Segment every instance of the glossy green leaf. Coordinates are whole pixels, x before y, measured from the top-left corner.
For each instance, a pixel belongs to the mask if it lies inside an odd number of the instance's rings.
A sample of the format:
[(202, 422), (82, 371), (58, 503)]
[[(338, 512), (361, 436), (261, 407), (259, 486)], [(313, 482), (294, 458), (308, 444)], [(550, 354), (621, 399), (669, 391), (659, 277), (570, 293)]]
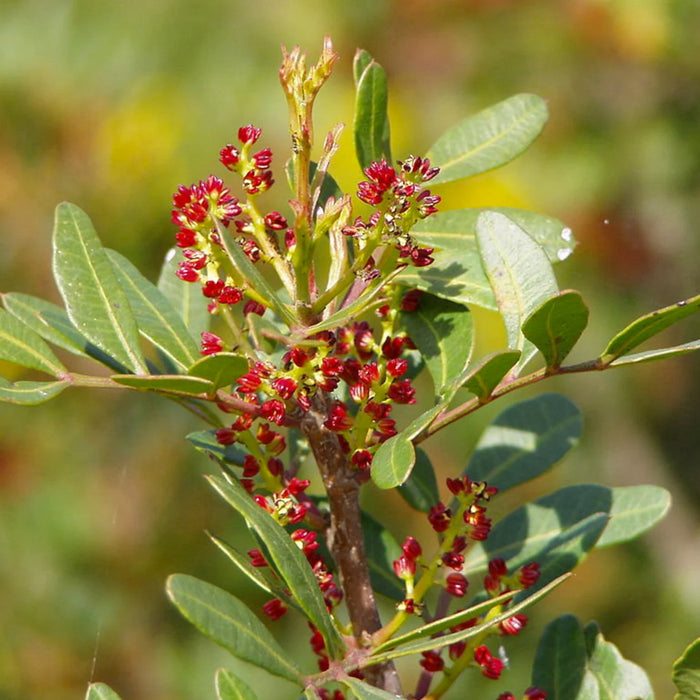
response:
[(200, 357), (199, 350), (182, 318), (162, 292), (141, 274), (137, 268), (127, 259), (115, 251), (107, 250), (108, 256), (115, 270), (118, 279), (126, 294), (140, 332), (152, 343), (168, 356), (180, 369), (185, 370)]
[(405, 312), (401, 316), (406, 331), (419, 350), (432, 377), (436, 394), (440, 394), (463, 371), (470, 359), (474, 341), (472, 313), (464, 306), (432, 295), (422, 295), (417, 309), (412, 312)]
[(530, 314), (522, 326), (522, 331), (525, 337), (536, 346), (543, 356), (548, 369), (558, 368), (577, 342), (587, 325), (588, 321), (589, 311), (580, 294), (572, 290), (566, 290), (548, 299)]
[(183, 615), (204, 634), (226, 649), (236, 657), (260, 667), (273, 674), (298, 683), (301, 678), (300, 672), (287, 653), (280, 647), (265, 626), (245, 604), (224, 590), (193, 577), (176, 573), (168, 578), (166, 590), (169, 597)]
[(474, 305), (493, 310), (497, 309), (496, 300), (483, 268), (476, 242), (476, 229), (478, 218), (483, 212), (490, 211), (503, 214), (513, 221), (541, 246), (551, 263), (556, 263), (565, 259), (572, 252), (575, 245), (571, 229), (565, 227), (559, 220), (533, 212), (511, 208), (472, 208), (440, 212), (421, 221), (410, 232), (420, 244), (435, 248), (434, 263), (423, 268), (407, 267), (398, 278), (401, 283), (465, 305)]
[(402, 581), (397, 578), (393, 570), (393, 561), (399, 558), (403, 553), (400, 545), (389, 531), (365, 512), (362, 512), (362, 525), (364, 537), (365, 548), (373, 590), (398, 602), (405, 597), (405, 589)]
[(522, 355), (515, 368), (523, 367), (536, 351), (533, 345), (527, 341), (521, 332), (522, 323), (543, 301), (557, 293), (558, 289), (551, 265), (543, 251), (518, 225), (501, 213), (485, 212), (479, 216), (477, 224), (477, 242), (484, 269), (492, 287), (499, 311), (504, 321), (509, 348), (521, 350)]
[(237, 379), (247, 372), (249, 368), (248, 362), (246, 358), (238, 354), (221, 352), (214, 355), (206, 356), (200, 359), (188, 369), (188, 375), (202, 378), (211, 382), (216, 389), (230, 385)]
[(652, 312), (637, 319), (617, 334), (608, 344), (601, 356), (601, 361), (605, 364), (609, 364), (614, 360), (622, 356), (670, 326), (700, 310), (700, 295), (691, 298)]
[(21, 405), (35, 405), (46, 402), (59, 394), (71, 384), (69, 380), (50, 382), (20, 381), (12, 383), (0, 376), (0, 401), (10, 403)]
[(0, 360), (4, 360), (24, 367), (41, 371), (53, 376), (64, 376), (67, 371), (41, 337), (35, 332), (4, 309), (0, 309)]
[(359, 52), (355, 58), (356, 93), (355, 112), (353, 125), (355, 148), (358, 161), (362, 169), (367, 168), (371, 163), (385, 157), (391, 164), (390, 141), (390, 129), (387, 111), (388, 101), (388, 92), (387, 77), (383, 68), (368, 56), (367, 52)]
[(171, 249), (166, 256), (160, 274), (157, 286), (184, 322), (196, 344), (200, 343), (201, 333), (209, 330), (211, 317), (207, 309), (207, 300), (203, 297), (200, 284), (184, 282), (175, 274), (182, 259), (178, 254), (179, 249)]
[(266, 305), (273, 309), (288, 326), (295, 326), (298, 322), (293, 312), (283, 301), (264, 276), (260, 272), (254, 263), (247, 257), (242, 248), (233, 238), (229, 231), (216, 222), (219, 235), (227, 254), (245, 281), (264, 301)]
[(229, 670), (225, 669), (217, 669), (215, 680), (218, 700), (257, 700), (258, 697), (248, 684)]
[(427, 513), (440, 499), (435, 471), (427, 454), (420, 448), (415, 448), (415, 464), (407, 480), (398, 487), (398, 492), (410, 506), (419, 511)]
[(19, 293), (9, 293), (2, 296), (5, 309), (45, 340), (54, 345), (79, 356), (89, 357), (105, 365), (118, 372), (126, 372), (127, 368), (109, 356), (81, 335), (73, 325), (64, 309), (54, 304), (36, 297)]
[(682, 355), (699, 350), (700, 350), (700, 340), (697, 340), (676, 346), (646, 351), (618, 357), (609, 364), (610, 367), (620, 367), (634, 364), (638, 364)]
[(259, 507), (241, 485), (236, 481), (219, 476), (209, 476), (208, 480), (224, 499), (238, 511), (255, 531), (267, 548), (273, 565), (308, 618), (319, 630), (323, 636), (331, 656), (335, 657), (342, 654), (344, 647), (342, 640), (329, 615), (314, 575), (305, 557), (297, 545), (291, 540), (286, 532), (267, 511)]
[(677, 659), (673, 666), (672, 679), (679, 692), (675, 695), (675, 700), (696, 700), (700, 695), (700, 637), (685, 649), (681, 657)]
[(445, 132), (429, 150), (427, 154), (433, 165), (440, 167), (440, 172), (431, 183), (436, 184), (466, 178), (501, 166), (511, 161), (525, 150), (541, 132), (548, 118), (548, 113), (545, 101), (536, 95), (518, 94), (463, 120)]
[(533, 670), (532, 683), (547, 692), (547, 698), (554, 700), (598, 700), (600, 696), (597, 680), (587, 669), (587, 654), (584, 633), (579, 621), (573, 615), (564, 615), (551, 622), (546, 628), (540, 640), (536, 654)]
[(138, 329), (126, 295), (119, 282), (109, 259), (88, 216), (76, 206), (68, 203), (62, 203), (57, 207), (53, 239), (53, 269), (55, 278), (70, 319), (81, 334), (96, 346), (133, 372), (146, 373), (147, 369), (142, 355)]
[(106, 684), (102, 683), (90, 683), (84, 700), (121, 700), (120, 696)]
[(546, 393), (513, 405), (505, 409), (484, 431), (465, 469), (465, 473), (473, 480), (485, 481), (503, 491), (543, 474), (558, 462), (578, 443), (582, 430), (582, 416), (578, 408), (568, 399), (560, 394)]
[[(562, 583), (568, 578), (570, 574), (563, 574), (538, 590), (528, 589), (525, 596), (521, 598), (504, 612), (490, 617), (484, 622), (473, 627), (440, 636), (440, 644), (445, 646), (474, 637), (480, 637), (488, 630), (498, 625), (503, 621), (535, 603)], [(436, 640), (432, 638), (428, 639), (420, 639), (385, 652), (386, 646), (379, 647), (372, 655), (368, 661), (373, 664), (379, 663), (405, 656), (421, 653), (435, 648)]]
[(379, 488), (388, 489), (393, 488), (405, 482), (410, 473), (415, 461), (415, 452), (411, 439), (400, 433), (386, 440), (377, 451), (374, 456), (371, 468), (371, 478)]
[(403, 697), (370, 685), (352, 676), (343, 676), (340, 680), (344, 685), (350, 689), (354, 697), (358, 700), (399, 700)]
[(476, 362), (467, 369), (458, 380), (458, 384), (466, 389), (482, 401), (487, 400), (512, 368), (516, 365), (521, 355), (520, 350), (506, 350), (492, 353)]
[(210, 397), (215, 391), (214, 386), (210, 381), (196, 377), (192, 377), (177, 375), (151, 375), (145, 376), (123, 375), (113, 375), (110, 379), (119, 384), (140, 390), (185, 396)]
[(584, 630), (584, 636), (586, 640), (588, 672), (595, 678), (598, 685), (600, 700), (618, 700), (622, 698), (628, 698), (636, 700), (653, 700), (654, 694), (649, 679), (643, 669), (629, 660), (624, 659), (617, 647), (609, 641), (605, 640), (597, 624), (593, 622), (588, 624)]

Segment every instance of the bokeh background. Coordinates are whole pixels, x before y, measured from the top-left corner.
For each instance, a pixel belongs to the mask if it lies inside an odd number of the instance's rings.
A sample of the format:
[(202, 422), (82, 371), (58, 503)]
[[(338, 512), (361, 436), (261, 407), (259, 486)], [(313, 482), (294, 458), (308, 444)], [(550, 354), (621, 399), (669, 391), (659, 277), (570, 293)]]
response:
[[(302, 45), (314, 60), (327, 33), (341, 55), (334, 79), (319, 99), (318, 131), (352, 117), (352, 57), (356, 47), (367, 48), (388, 70), (395, 154), (421, 153), (453, 122), (516, 92), (535, 92), (548, 100), (552, 118), (542, 137), (524, 157), (503, 169), (445, 189), (445, 206), (512, 205), (554, 214), (572, 227), (580, 243), (576, 255), (558, 268), (561, 286), (579, 288), (594, 311), (579, 354), (585, 360), (636, 315), (692, 295), (700, 288), (698, 269), (700, 202), (700, 4), (695, 0), (274, 0), (254, 3), (225, 0), (0, 0), (0, 287), (58, 299), (50, 274), (50, 237), (54, 205), (65, 199), (88, 210), (105, 244), (126, 254), (153, 280), (173, 236), (168, 202), (175, 188), (219, 171), (216, 154), (242, 124), (259, 124), (277, 155), (287, 149), (285, 104), (276, 78), (281, 46)], [(182, 621), (164, 597), (166, 575), (179, 570), (234, 589), (243, 583), (206, 538), (205, 528), (236, 542), (242, 525), (202, 482), (210, 465), (182, 439), (197, 423), (162, 400), (117, 392), (77, 390), (35, 409), (0, 406), (0, 700), (65, 700), (82, 696), (90, 679), (111, 682), (126, 700), (187, 700), (214, 697), (213, 670), (220, 665), (241, 668)], [(700, 431), (697, 426), (700, 358), (688, 355), (671, 362), (551, 383), (581, 405), (587, 423), (582, 446), (552, 474), (515, 492), (503, 509), (568, 483), (599, 481), (611, 485), (658, 483), (672, 491), (675, 506), (667, 519), (639, 543), (593, 554), (572, 581), (532, 613), (531, 630), (509, 648), (511, 672), (502, 682), (473, 686), (479, 699), (526, 687), (536, 631), (560, 611), (598, 620), (626, 656), (648, 668), (659, 698), (671, 697), (670, 665), (700, 630), (700, 537)], [(444, 475), (461, 469), (481, 429), (505, 404), (489, 409), (430, 450)], [(348, 130), (334, 170), (348, 188), (359, 178)], [(407, 521), (399, 503), (384, 495), (384, 519), (402, 539)], [(275, 628), (298, 648), (306, 646), (307, 631), (284, 618)], [(663, 337), (670, 344), (700, 336), (700, 324), (693, 318)], [(288, 691), (245, 669), (263, 697), (287, 697)], [(498, 343), (498, 324), (486, 318), (487, 343)], [(269, 193), (283, 207), (283, 187)], [(464, 684), (451, 697), (464, 697)]]

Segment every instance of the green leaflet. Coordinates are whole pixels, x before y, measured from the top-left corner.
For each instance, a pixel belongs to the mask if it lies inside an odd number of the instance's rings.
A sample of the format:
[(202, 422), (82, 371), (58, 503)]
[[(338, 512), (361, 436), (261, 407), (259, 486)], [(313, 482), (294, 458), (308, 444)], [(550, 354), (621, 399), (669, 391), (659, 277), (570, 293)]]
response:
[(431, 182), (435, 184), (466, 178), (501, 166), (511, 161), (526, 149), (540, 133), (548, 118), (546, 103), (539, 96), (528, 94), (518, 94), (465, 119), (445, 132), (433, 145), (426, 154), (434, 165), (440, 167), (440, 172)]
[(548, 299), (530, 314), (522, 326), (523, 335), (542, 353), (548, 369), (557, 369), (574, 346), (587, 326), (589, 311), (580, 294), (572, 290), (566, 290)]
[(107, 354), (135, 373), (146, 373), (147, 369), (142, 355), (138, 329), (125, 292), (119, 283), (111, 263), (88, 216), (76, 206), (68, 203), (63, 203), (57, 206), (53, 238), (53, 272), (70, 319), (81, 334)]
[(560, 394), (546, 393), (508, 407), (486, 428), (470, 458), (464, 472), (472, 480), (485, 481), (503, 491), (536, 477), (547, 471), (563, 458), (577, 444), (581, 434), (583, 424), (581, 412), (570, 400)]
[(482, 401), (488, 400), (500, 383), (517, 362), (521, 355), (520, 350), (506, 350), (492, 353), (472, 364), (463, 372), (457, 383), (462, 386)]
[(1, 377), (0, 378), (0, 401), (22, 405), (36, 405), (47, 401), (56, 396), (69, 386), (71, 382), (67, 380), (63, 381), (47, 382), (20, 381), (12, 383)]
[(265, 669), (273, 674), (298, 683), (301, 678), (301, 674), (297, 667), (290, 661), (289, 656), (277, 643), (265, 626), (245, 604), (224, 590), (193, 577), (181, 574), (169, 576), (166, 588), (169, 597), (183, 615), (204, 634), (226, 649), (236, 657)]
[(420, 299), (419, 306), (415, 311), (402, 313), (401, 318), (408, 333), (420, 352), (432, 377), (436, 394), (440, 395), (464, 369), (469, 361), (474, 344), (473, 322), (471, 313), (465, 306), (430, 295), (423, 295)]
[(373, 60), (366, 51), (357, 51), (354, 62), (354, 71), (356, 87), (356, 97), (353, 127), (356, 155), (361, 168), (365, 169), (373, 162), (384, 157), (391, 164), (390, 139), (390, 127), (387, 113), (388, 99), (387, 77), (383, 68)]
[(257, 700), (257, 696), (247, 683), (227, 669), (218, 669), (216, 673), (216, 687), (218, 700)]
[(604, 639), (596, 623), (591, 623), (584, 629), (574, 615), (563, 615), (550, 623), (545, 629), (537, 649), (533, 671), (533, 684), (547, 692), (547, 697), (556, 700), (619, 700), (623, 698), (646, 700), (653, 700), (654, 695), (648, 678), (641, 668), (623, 658), (615, 646)]
[(557, 293), (557, 285), (551, 265), (543, 251), (518, 225), (501, 213), (485, 212), (479, 216), (477, 224), (477, 242), (484, 269), (492, 287), (499, 311), (504, 321), (509, 348), (518, 350), (522, 353), (516, 369), (523, 367), (536, 351), (533, 345), (527, 341), (520, 331), (525, 320), (543, 301)]
[(55, 377), (64, 376), (67, 371), (41, 337), (4, 309), (0, 309), (0, 360), (5, 360), (27, 368), (39, 370)]
[(84, 700), (121, 700), (119, 695), (110, 688), (110, 687), (103, 683), (90, 683)]
[(202, 293), (200, 285), (183, 281), (175, 274), (180, 261), (177, 254), (179, 249), (173, 248), (166, 255), (160, 274), (157, 286), (184, 322), (194, 342), (198, 345), (201, 337), (201, 333), (209, 330), (211, 317), (207, 310), (207, 305)]
[(415, 452), (411, 439), (402, 432), (390, 438), (380, 446), (374, 456), (371, 468), (371, 478), (379, 488), (388, 489), (393, 488), (405, 482), (410, 473), (415, 461)]
[(700, 696), (700, 637), (686, 648), (681, 657), (677, 659), (673, 666), (672, 679), (679, 692), (675, 697), (675, 700), (693, 700)]
[(115, 251), (107, 249), (108, 256), (113, 265), (120, 283), (126, 294), (140, 332), (152, 343), (166, 354), (181, 370), (185, 370), (200, 357), (199, 350), (182, 318), (162, 292), (142, 275), (130, 261)]
[(611, 367), (617, 367), (648, 362), (683, 355), (700, 349), (700, 340), (696, 340), (681, 345), (636, 353), (619, 357), (612, 361), (609, 365)]
[(210, 381), (216, 389), (230, 385), (237, 379), (248, 371), (248, 362), (245, 357), (232, 353), (225, 353), (223, 352), (201, 358), (188, 369), (189, 376), (198, 377)]
[(164, 394), (171, 394), (181, 396), (190, 396), (207, 398), (214, 394), (215, 388), (212, 382), (202, 378), (177, 375), (149, 375), (145, 376), (123, 375), (114, 375), (110, 378), (119, 384), (140, 390), (153, 391)]
[(370, 685), (358, 679), (351, 676), (345, 676), (339, 680), (349, 688), (357, 700), (401, 700), (401, 696), (389, 692)]

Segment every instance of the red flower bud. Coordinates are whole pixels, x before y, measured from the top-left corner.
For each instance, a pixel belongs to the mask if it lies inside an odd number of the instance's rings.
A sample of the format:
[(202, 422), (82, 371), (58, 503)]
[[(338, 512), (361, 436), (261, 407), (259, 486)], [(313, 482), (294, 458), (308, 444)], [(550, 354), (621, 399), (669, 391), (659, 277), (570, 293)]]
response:
[(263, 612), (273, 620), (277, 620), (285, 614), (287, 610), (287, 606), (279, 599), (276, 598), (269, 601), (263, 605)]

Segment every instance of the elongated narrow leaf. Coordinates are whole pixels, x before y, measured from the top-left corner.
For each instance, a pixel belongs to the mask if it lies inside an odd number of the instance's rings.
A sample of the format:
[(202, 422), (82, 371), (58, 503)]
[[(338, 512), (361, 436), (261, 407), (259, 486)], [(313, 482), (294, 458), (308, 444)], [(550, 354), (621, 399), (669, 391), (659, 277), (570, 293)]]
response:
[(121, 700), (120, 696), (117, 693), (104, 683), (90, 683), (84, 700)]
[(225, 669), (218, 669), (216, 673), (216, 687), (218, 700), (258, 700), (258, 697), (248, 684), (229, 670)]
[(598, 685), (600, 700), (618, 700), (622, 698), (633, 698), (637, 700), (653, 700), (654, 694), (648, 677), (642, 668), (630, 661), (624, 658), (617, 647), (609, 641), (605, 640), (597, 624), (593, 622), (585, 626), (584, 633), (587, 650), (587, 664), (588, 672), (593, 675)]
[(478, 218), (483, 212), (490, 211), (505, 215), (514, 222), (543, 249), (550, 262), (556, 263), (567, 258), (575, 247), (572, 231), (557, 219), (533, 212), (511, 208), (471, 208), (440, 212), (421, 221), (411, 230), (411, 234), (421, 244), (435, 249), (435, 263), (423, 268), (407, 267), (399, 277), (401, 283), (462, 304), (497, 310), (497, 304), (490, 284), (483, 269), (476, 241), (476, 230)]
[(40, 336), (4, 309), (0, 309), (0, 360), (5, 360), (24, 367), (41, 371), (53, 376), (64, 376), (67, 371)]
[(353, 126), (356, 155), (361, 168), (365, 169), (373, 162), (385, 158), (391, 163), (390, 142), (390, 129), (387, 111), (388, 101), (388, 89), (386, 73), (382, 67), (368, 56), (366, 52), (359, 52), (355, 59), (356, 93), (355, 113)]
[(72, 383), (68, 380), (49, 382), (20, 381), (12, 383), (1, 377), (0, 378), (0, 401), (22, 405), (36, 405), (47, 401), (56, 396), (69, 386)]
[(362, 75), (365, 70), (373, 60), (373, 59), (370, 53), (364, 49), (357, 49), (353, 61), (353, 77), (355, 86), (357, 86)]
[(238, 511), (255, 531), (266, 546), (272, 559), (272, 563), (281, 576), (291, 593), (310, 620), (320, 631), (325, 640), (331, 656), (335, 657), (341, 654), (344, 647), (342, 640), (329, 615), (314, 575), (303, 553), (271, 515), (257, 505), (238, 482), (218, 476), (209, 476), (208, 480), (224, 499)]
[(677, 659), (673, 666), (672, 679), (678, 690), (675, 700), (693, 700), (700, 697), (700, 637), (686, 648), (681, 657)]
[(415, 448), (416, 455), (415, 464), (408, 479), (398, 487), (399, 493), (410, 506), (419, 511), (427, 513), (439, 500), (439, 492), (434, 468), (427, 454), (420, 448)]
[(201, 333), (209, 330), (211, 317), (208, 312), (206, 299), (202, 296), (201, 285), (183, 281), (175, 274), (182, 257), (178, 258), (178, 249), (172, 249), (167, 253), (162, 267), (157, 285), (159, 289), (168, 300), (184, 322), (196, 344), (200, 343)]
[(602, 363), (609, 364), (617, 358), (628, 353), (633, 349), (675, 323), (697, 312), (700, 308), (700, 295), (691, 298), (652, 312), (637, 319), (617, 334), (608, 344), (601, 356)]
[(540, 133), (548, 118), (546, 103), (539, 96), (528, 94), (519, 94), (498, 103), (464, 120), (446, 131), (430, 149), (427, 154), (433, 164), (440, 167), (440, 172), (432, 182), (436, 184), (464, 178), (499, 167), (511, 161), (526, 149)]
[(550, 263), (542, 250), (519, 226), (502, 214), (491, 212), (480, 214), (477, 224), (477, 242), (485, 271), (493, 290), (499, 310), (504, 320), (509, 348), (520, 350), (522, 354), (516, 368), (523, 367), (536, 351), (521, 333), (521, 327), (525, 320), (543, 301), (557, 293), (558, 289)]
[(531, 313), (524, 323), (522, 329), (524, 336), (533, 343), (542, 354), (544, 358), (548, 369), (558, 368), (579, 339), (587, 324), (589, 313), (588, 309), (579, 293), (572, 290), (566, 290), (547, 300)]
[(377, 521), (363, 511), (362, 520), (365, 548), (373, 590), (398, 602), (405, 597), (405, 589), (403, 584), (395, 575), (393, 569), (393, 562), (403, 554), (401, 547), (391, 533)]
[(351, 676), (346, 676), (340, 679), (342, 683), (350, 689), (354, 697), (358, 700), (401, 700), (402, 696), (380, 689)]
[(198, 345), (193, 340), (182, 318), (159, 289), (144, 277), (130, 261), (115, 251), (107, 250), (108, 256), (113, 265), (120, 283), (126, 294), (140, 332), (183, 370), (200, 358)]
[(300, 672), (290, 659), (288, 654), (282, 650), (265, 626), (245, 604), (224, 590), (193, 577), (181, 574), (169, 576), (166, 588), (169, 597), (183, 615), (204, 634), (226, 649), (236, 657), (265, 669), (273, 674), (298, 683), (301, 676)]
[(469, 361), (473, 346), (473, 322), (471, 313), (465, 306), (430, 295), (422, 295), (417, 310), (401, 314), (404, 325), (410, 337), (420, 352), (433, 379), (436, 394), (440, 394), (464, 369)]
[(2, 296), (5, 309), (45, 340), (54, 345), (79, 356), (89, 357), (103, 364), (120, 373), (126, 372), (127, 368), (105, 353), (89, 341), (75, 328), (64, 309), (47, 301), (28, 295), (17, 293), (9, 293)]
[(490, 485), (498, 487), (501, 492), (541, 475), (562, 459), (578, 442), (582, 429), (582, 417), (578, 408), (570, 400), (559, 394), (547, 393), (511, 406), (504, 410), (483, 433), (465, 469), (465, 473), (473, 480), (486, 481)]
[(609, 364), (610, 367), (620, 367), (634, 364), (638, 364), (683, 355), (700, 350), (700, 340), (696, 340), (676, 346), (646, 351), (618, 357)]
[(188, 374), (195, 377), (199, 377), (209, 381), (217, 388), (231, 385), (236, 380), (248, 371), (248, 362), (245, 357), (232, 353), (217, 353), (216, 355), (212, 355), (201, 358), (193, 365), (188, 369)]
[(271, 307), (288, 326), (293, 326), (297, 324), (297, 318), (287, 305), (282, 301), (277, 293), (246, 255), (239, 244), (234, 240), (230, 233), (217, 222), (217, 229), (227, 253), (242, 276), (253, 290), (259, 295), (266, 304)]
[(521, 355), (520, 350), (506, 350), (492, 353), (476, 362), (467, 369), (458, 380), (458, 384), (469, 391), (482, 401), (487, 400), (512, 368), (518, 361)]
[(141, 390), (185, 396), (210, 397), (215, 391), (214, 385), (206, 379), (177, 375), (153, 375), (145, 376), (123, 375), (114, 375), (110, 378), (118, 384)]
[(70, 318), (80, 333), (102, 350), (133, 372), (142, 373), (147, 372), (141, 349), (138, 329), (125, 293), (118, 281), (112, 266), (88, 216), (76, 206), (68, 203), (63, 203), (57, 206), (53, 240), (53, 268), (56, 281)]

